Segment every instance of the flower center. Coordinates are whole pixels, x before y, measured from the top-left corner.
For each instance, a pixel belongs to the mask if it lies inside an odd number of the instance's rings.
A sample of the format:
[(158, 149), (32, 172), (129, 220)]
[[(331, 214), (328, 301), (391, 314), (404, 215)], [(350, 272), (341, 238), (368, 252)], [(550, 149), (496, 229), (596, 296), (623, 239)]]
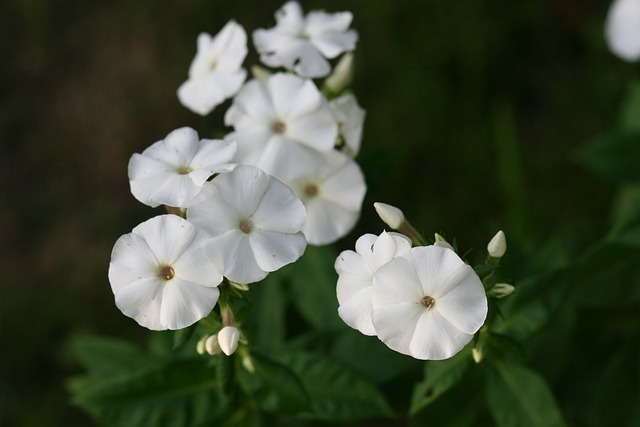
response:
[(177, 169), (177, 173), (181, 175), (186, 175), (193, 171), (192, 170), (189, 166), (182, 166)]
[(431, 309), (435, 304), (436, 302), (434, 298), (430, 296), (424, 296), (420, 301), (421, 303), (425, 308), (427, 310)]
[(286, 126), (284, 123), (280, 121), (276, 121), (272, 126), (272, 131), (277, 134), (283, 134), (286, 130)]
[(170, 280), (175, 277), (175, 273), (172, 267), (168, 265), (164, 265), (159, 268), (158, 273), (157, 273), (160, 278), (166, 281)]
[(313, 183), (309, 183), (305, 186), (304, 190), (304, 194), (308, 197), (313, 197), (317, 195), (319, 191), (318, 186)]
[(244, 219), (239, 222), (239, 227), (242, 232), (246, 234), (247, 234), (251, 233), (253, 226), (251, 221), (247, 219)]

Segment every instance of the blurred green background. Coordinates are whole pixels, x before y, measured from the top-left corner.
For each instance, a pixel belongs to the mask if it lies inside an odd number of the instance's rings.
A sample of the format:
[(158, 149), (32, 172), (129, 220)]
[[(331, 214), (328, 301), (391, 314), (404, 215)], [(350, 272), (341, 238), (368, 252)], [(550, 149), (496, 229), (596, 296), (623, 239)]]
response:
[[(562, 248), (537, 268), (562, 264), (557, 253), (570, 258), (605, 233), (617, 184), (592, 174), (575, 161), (574, 149), (614, 126), (628, 86), (639, 73), (638, 65), (623, 63), (608, 52), (602, 33), (609, 1), (475, 0), (351, 1), (301, 1), (305, 10), (352, 11), (359, 36), (354, 91), (367, 113), (360, 162), (369, 186), (361, 221), (354, 232), (336, 245), (338, 249), (351, 248), (359, 234), (381, 231), (383, 227), (371, 204), (379, 200), (401, 207), (416, 227), (428, 234), (439, 232), (479, 259), (487, 242), (500, 227), (506, 231), (516, 261), (551, 245)], [(129, 157), (180, 126), (192, 126), (205, 136), (225, 133), (222, 118), (228, 102), (205, 119), (180, 106), (174, 92), (186, 78), (199, 31), (215, 33), (232, 17), (249, 31), (274, 25), (273, 12), (284, 3), (270, 0), (90, 1), (4, 0), (0, 5), (0, 38), (2, 61), (0, 72), (0, 166), (5, 207), (0, 209), (3, 281), (0, 308), (0, 426), (94, 425), (86, 415), (69, 405), (63, 381), (78, 369), (65, 344), (73, 333), (89, 332), (142, 340), (146, 332), (116, 309), (106, 276), (113, 242), (140, 222), (161, 212), (141, 205), (130, 195), (126, 170)], [(586, 311), (584, 331), (616, 338), (615, 319), (598, 322)], [(560, 406), (569, 413), (576, 402), (566, 397), (570, 388), (558, 388)], [(627, 308), (629, 319), (639, 314), (637, 301)], [(580, 366), (597, 376), (598, 366), (585, 363)], [(247, 65), (258, 63), (251, 45)], [(625, 385), (614, 382), (612, 390), (625, 394)], [(514, 280), (527, 273), (512, 265)], [(628, 360), (637, 377), (638, 360)], [(592, 350), (608, 358), (606, 348)]]

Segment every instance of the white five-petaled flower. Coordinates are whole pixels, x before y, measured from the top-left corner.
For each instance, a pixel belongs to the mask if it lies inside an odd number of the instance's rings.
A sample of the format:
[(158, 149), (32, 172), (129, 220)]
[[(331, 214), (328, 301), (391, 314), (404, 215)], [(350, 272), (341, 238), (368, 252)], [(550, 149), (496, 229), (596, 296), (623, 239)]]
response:
[(247, 36), (245, 30), (234, 21), (229, 21), (218, 34), (214, 37), (206, 33), (199, 34), (197, 41), (197, 53), (190, 66), (187, 80), (179, 87), (177, 94), (181, 103), (194, 112), (203, 116), (209, 113), (218, 105), (235, 94), (241, 87), (246, 77), (246, 71), (241, 66), (247, 54)]
[(276, 176), (281, 176), (282, 164), (305, 160), (306, 152), (305, 147), (318, 151), (326, 152), (333, 149), (338, 135), (338, 124), (327, 102), (311, 80), (281, 73), (271, 75), (265, 85), (254, 79), (247, 83), (235, 98), (225, 117), (225, 124), (233, 126), (235, 131), (227, 136), (227, 140), (236, 140), (238, 148), (236, 159), (238, 163), (247, 164), (259, 167), (269, 174)]
[(243, 165), (238, 165), (232, 172), (220, 175), (204, 185), (201, 191), (194, 199), (187, 212), (188, 220), (207, 231), (212, 236), (203, 243), (203, 251), (223, 271), (223, 275), (232, 281), (245, 284), (262, 280), (268, 273), (297, 260), (305, 250), (306, 241), (302, 231), (306, 218), (304, 206), (289, 187), (255, 167)]
[(441, 360), (451, 357), (467, 345), (485, 321), (488, 308), (486, 297), (482, 283), (471, 267), (464, 263), (453, 250), (433, 245), (424, 247), (414, 247), (404, 256), (396, 257), (378, 269), (374, 276), (372, 290), (373, 324), (378, 337), (391, 349), (418, 359)]
[(371, 292), (374, 275), (379, 268), (394, 258), (408, 252), (411, 247), (411, 242), (406, 236), (396, 233), (389, 233), (383, 232), (380, 236), (365, 234), (356, 241), (356, 251), (347, 250), (342, 252), (337, 258), (335, 264), (335, 269), (339, 276), (337, 284), (337, 296), (339, 304), (338, 313), (342, 320), (350, 326), (366, 335), (376, 335), (373, 319)]
[(211, 175), (231, 170), (233, 166), (229, 163), (235, 154), (236, 146), (234, 142), (204, 139), (200, 141), (196, 131), (188, 127), (184, 127), (175, 130), (168, 134), (166, 138), (151, 145), (140, 154), (136, 153), (131, 157), (128, 167), (131, 191), (135, 198), (147, 205), (154, 207), (164, 204), (175, 207), (186, 208), (199, 191), (201, 187)]
[(278, 178), (291, 187), (306, 207), (307, 221), (303, 230), (308, 243), (315, 245), (323, 245), (331, 243), (345, 236), (355, 225), (360, 215), (362, 203), (366, 192), (366, 184), (359, 165), (346, 155), (335, 150), (324, 153), (306, 149), (306, 156), (298, 159), (289, 159), (291, 163), (283, 163)]
[(605, 37), (610, 50), (619, 57), (627, 61), (636, 61), (640, 59), (640, 0), (615, 0), (610, 7), (607, 17), (605, 27)]
[(310, 11), (305, 18), (299, 2), (289, 1), (275, 13), (276, 26), (270, 29), (259, 29), (253, 32), (253, 41), (263, 63), (272, 67), (282, 66), (302, 76), (312, 78), (323, 77), (330, 73), (331, 68), (326, 58), (332, 59), (344, 52), (354, 50), (358, 37), (357, 32), (348, 29), (353, 18), (350, 12), (327, 13), (323, 11)]
[(339, 133), (343, 138), (345, 145), (344, 152), (354, 158), (359, 153), (362, 137), (362, 132), (366, 111), (359, 106), (355, 97), (351, 94), (347, 94), (330, 101), (330, 105), (338, 123), (339, 127)]
[(219, 294), (218, 285), (222, 280), (222, 275), (203, 253), (200, 245), (207, 238), (206, 234), (185, 220), (175, 215), (162, 215), (150, 219), (135, 227), (131, 233), (121, 236), (117, 241), (112, 252), (108, 275), (118, 308), (126, 315), (136, 320), (139, 324), (152, 330), (180, 329), (187, 327), (208, 315), (217, 302)]

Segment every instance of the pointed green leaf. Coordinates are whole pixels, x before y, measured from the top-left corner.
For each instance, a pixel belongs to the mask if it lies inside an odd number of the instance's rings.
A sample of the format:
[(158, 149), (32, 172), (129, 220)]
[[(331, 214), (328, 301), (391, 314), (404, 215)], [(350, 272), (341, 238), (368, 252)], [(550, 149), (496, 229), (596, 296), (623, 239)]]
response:
[(539, 374), (513, 362), (495, 360), (488, 372), (487, 393), (487, 403), (496, 423), (500, 427), (561, 427), (565, 425), (561, 414), (550, 389), (545, 381)]

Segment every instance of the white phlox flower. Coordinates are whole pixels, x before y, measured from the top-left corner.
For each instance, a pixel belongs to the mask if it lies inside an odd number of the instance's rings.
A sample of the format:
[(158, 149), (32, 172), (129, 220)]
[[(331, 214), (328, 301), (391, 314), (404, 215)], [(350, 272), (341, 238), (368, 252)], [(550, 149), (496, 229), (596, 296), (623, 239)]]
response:
[(152, 330), (174, 330), (187, 327), (208, 315), (217, 302), (219, 294), (218, 285), (222, 280), (221, 272), (207, 259), (200, 246), (207, 236), (187, 221), (175, 215), (162, 215), (150, 219), (135, 227), (131, 233), (122, 236), (117, 240), (112, 252), (108, 275), (117, 306), (124, 314), (134, 319), (141, 325)]
[(452, 250), (434, 245), (423, 247), (415, 247), (403, 256), (394, 258), (378, 269), (374, 276), (371, 294), (373, 307), (373, 324), (378, 337), (391, 349), (418, 359), (440, 360), (450, 358), (468, 344), (486, 319), (488, 307), (486, 297), (482, 283), (471, 267), (466, 264)]
[(366, 191), (366, 185), (363, 174), (358, 164), (345, 154), (334, 150), (324, 153), (306, 149), (308, 155), (300, 159), (290, 159), (291, 163), (281, 165), (278, 177), (293, 190), (305, 206), (307, 214), (307, 221), (303, 229), (306, 238), (309, 244), (322, 245), (332, 243), (346, 235), (355, 225), (360, 216), (361, 208)]
[(636, 61), (640, 59), (640, 0), (615, 0), (610, 7), (606, 20), (605, 29), (605, 38), (610, 50), (616, 55), (622, 59), (628, 61)]
[(225, 114), (225, 125), (233, 126), (234, 132), (227, 136), (227, 140), (236, 140), (238, 147), (236, 162), (256, 166), (273, 175), (278, 176), (283, 163), (302, 161), (306, 154), (305, 147), (318, 151), (326, 152), (333, 149), (338, 135), (338, 124), (326, 100), (311, 80), (281, 73), (276, 73), (269, 77), (267, 83), (263, 84), (256, 80), (249, 81), (234, 99), (233, 104)]
[(275, 13), (276, 26), (269, 29), (259, 29), (253, 32), (253, 41), (263, 63), (272, 67), (282, 66), (302, 76), (311, 78), (324, 77), (331, 71), (330, 63), (324, 58), (332, 59), (344, 52), (354, 50), (358, 37), (356, 31), (348, 29), (353, 18), (350, 12), (327, 13), (323, 11), (310, 11), (305, 18), (299, 2), (289, 1)]
[(346, 94), (330, 101), (330, 105), (338, 123), (339, 129), (339, 133), (343, 138), (345, 145), (344, 152), (354, 158), (359, 153), (362, 137), (362, 132), (366, 111), (359, 106), (355, 97), (351, 94)]
[(232, 281), (244, 284), (262, 280), (268, 273), (296, 260), (304, 253), (306, 241), (302, 231), (306, 218), (305, 207), (289, 187), (255, 167), (239, 164), (232, 172), (220, 175), (204, 185), (201, 191), (194, 199), (187, 212), (187, 219), (208, 232), (212, 236), (203, 243), (202, 247), (206, 255), (223, 271), (223, 275)]
[(175, 130), (168, 134), (166, 138), (151, 145), (140, 154), (136, 153), (131, 157), (128, 167), (131, 192), (140, 202), (153, 207), (163, 204), (175, 207), (186, 208), (208, 178), (216, 173), (227, 172), (234, 167), (229, 163), (237, 151), (235, 142), (205, 139), (199, 140), (197, 132), (193, 129), (188, 127), (183, 127)]
[(356, 251), (347, 250), (342, 252), (337, 258), (335, 264), (335, 269), (339, 276), (337, 284), (337, 296), (339, 304), (338, 314), (346, 324), (366, 335), (377, 335), (372, 320), (373, 315), (371, 293), (373, 278), (377, 270), (391, 260), (408, 252), (411, 247), (411, 242), (407, 237), (398, 233), (391, 233), (383, 232), (380, 236), (365, 234), (356, 241)]
[(226, 99), (231, 97), (239, 90), (246, 78), (246, 70), (242, 68), (242, 64), (247, 54), (247, 36), (244, 28), (232, 20), (228, 22), (218, 34), (214, 37), (207, 33), (200, 33), (197, 40), (197, 52), (190, 66), (187, 80), (179, 87), (177, 94), (181, 104), (200, 115), (207, 115), (218, 105)]

